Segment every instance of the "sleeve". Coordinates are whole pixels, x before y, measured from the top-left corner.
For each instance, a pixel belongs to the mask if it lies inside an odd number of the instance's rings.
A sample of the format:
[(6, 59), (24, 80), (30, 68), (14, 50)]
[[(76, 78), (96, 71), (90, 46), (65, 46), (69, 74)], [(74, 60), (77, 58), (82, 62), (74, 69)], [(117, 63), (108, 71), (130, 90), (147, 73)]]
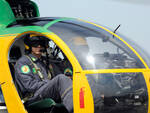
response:
[(27, 92), (31, 92), (32, 93), (36, 91), (37, 90), (47, 82), (43, 81), (42, 81), (38, 79), (36, 79), (38, 78), (33, 76), (37, 76), (32, 73), (32, 69), (31, 66), (30, 66), (27, 64), (22, 62), (18, 62), (15, 67), (16, 77), (17, 80), (16, 81), (20, 83), (18, 84), (21, 84), (25, 91), (26, 90)]

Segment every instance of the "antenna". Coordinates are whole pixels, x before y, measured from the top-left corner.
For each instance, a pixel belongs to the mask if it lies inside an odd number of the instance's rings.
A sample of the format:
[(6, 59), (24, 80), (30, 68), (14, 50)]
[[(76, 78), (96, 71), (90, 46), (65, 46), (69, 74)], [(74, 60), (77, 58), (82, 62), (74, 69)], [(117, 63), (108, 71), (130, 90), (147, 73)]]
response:
[[(119, 28), (121, 25), (122, 24), (119, 24), (116, 29), (115, 29), (113, 33), (117, 33), (116, 32)], [(114, 34), (113, 37), (114, 39)]]
[(116, 32), (119, 28), (121, 25), (120, 23), (118, 26), (114, 31), (115, 34)]

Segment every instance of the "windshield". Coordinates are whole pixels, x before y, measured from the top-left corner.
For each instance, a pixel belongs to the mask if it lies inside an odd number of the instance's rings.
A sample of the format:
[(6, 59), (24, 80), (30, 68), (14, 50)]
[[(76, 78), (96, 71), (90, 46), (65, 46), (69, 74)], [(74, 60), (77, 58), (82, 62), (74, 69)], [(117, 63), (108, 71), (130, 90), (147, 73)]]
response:
[(147, 50), (146, 52), (142, 47), (144, 46), (142, 45), (139, 46), (136, 42), (135, 44), (134, 40), (128, 39), (124, 36), (120, 35), (122, 34), (117, 34), (122, 37), (123, 37), (123, 39), (129, 43), (131, 46), (132, 44), (132, 47), (141, 55), (139, 56), (143, 56), (142, 57), (149, 67), (150, 67), (150, 59), (149, 61), (150, 57), (150, 55)]
[(131, 49), (120, 40), (119, 39), (108, 32), (102, 29), (91, 24), (86, 23), (81, 21), (73, 20), (68, 20), (70, 21), (65, 21), (56, 23), (49, 27), (49, 31), (50, 30), (55, 33), (67, 44), (74, 54), (79, 62), (82, 68), (87, 70), (94, 69), (111, 69), (130, 68), (144, 68), (144, 66), (140, 60)]

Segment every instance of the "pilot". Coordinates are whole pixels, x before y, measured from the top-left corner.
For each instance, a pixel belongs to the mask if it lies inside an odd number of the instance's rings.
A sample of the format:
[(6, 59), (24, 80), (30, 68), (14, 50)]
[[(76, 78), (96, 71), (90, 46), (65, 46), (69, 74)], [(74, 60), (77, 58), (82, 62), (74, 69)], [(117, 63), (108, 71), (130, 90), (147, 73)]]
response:
[(15, 73), (16, 81), (24, 97), (26, 97), (26, 95), (30, 95), (32, 97), (30, 98), (29, 98), (27, 102), (29, 103), (46, 98), (51, 98), (56, 102), (60, 102), (60, 99), (64, 105), (69, 112), (69, 113), (73, 112), (72, 84), (72, 80), (68, 77), (63, 74), (60, 74), (51, 79), (51, 73), (47, 67), (45, 61), (44, 63), (44, 58), (42, 55), (45, 48), (48, 44), (48, 40), (47, 39), (40, 36), (34, 36), (32, 37), (26, 37), (24, 40), (25, 46), (26, 44), (29, 48), (29, 54), (22, 56), (17, 62), (15, 66)]

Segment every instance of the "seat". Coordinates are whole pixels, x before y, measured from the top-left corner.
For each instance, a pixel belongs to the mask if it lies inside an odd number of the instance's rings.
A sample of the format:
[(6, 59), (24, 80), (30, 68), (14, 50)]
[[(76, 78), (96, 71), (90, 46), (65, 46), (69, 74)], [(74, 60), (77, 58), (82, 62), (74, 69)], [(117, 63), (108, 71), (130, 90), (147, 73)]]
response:
[(31, 103), (27, 105), (25, 103), (25, 106), (28, 112), (31, 113), (60, 113), (61, 110), (61, 113), (68, 113), (68, 112), (64, 105), (62, 104), (55, 103), (55, 101), (54, 100), (50, 98), (46, 98), (46, 99), (41, 100)]
[(48, 98), (46, 99), (41, 100), (31, 103), (32, 104), (28, 104), (26, 105), (25, 103), (25, 106), (26, 108), (29, 113), (36, 113), (49, 112), (56, 104), (52, 99)]
[(52, 99), (48, 98), (46, 99), (40, 100), (36, 102), (34, 102), (30, 104), (28, 106), (27, 105), (28, 109), (38, 109), (36, 108), (41, 109), (45, 108), (43, 109), (51, 107), (52, 105), (56, 105), (56, 104)]
[(22, 95), (18, 85), (15, 79), (15, 71), (14, 67), (16, 63), (16, 62), (22, 55), (21, 51), (19, 46), (14, 45), (13, 47), (12, 45), (12, 47), (9, 54), (9, 62), (8, 60), (9, 64), (9, 65), (12, 77), (16, 88), (20, 97), (22, 98)]

